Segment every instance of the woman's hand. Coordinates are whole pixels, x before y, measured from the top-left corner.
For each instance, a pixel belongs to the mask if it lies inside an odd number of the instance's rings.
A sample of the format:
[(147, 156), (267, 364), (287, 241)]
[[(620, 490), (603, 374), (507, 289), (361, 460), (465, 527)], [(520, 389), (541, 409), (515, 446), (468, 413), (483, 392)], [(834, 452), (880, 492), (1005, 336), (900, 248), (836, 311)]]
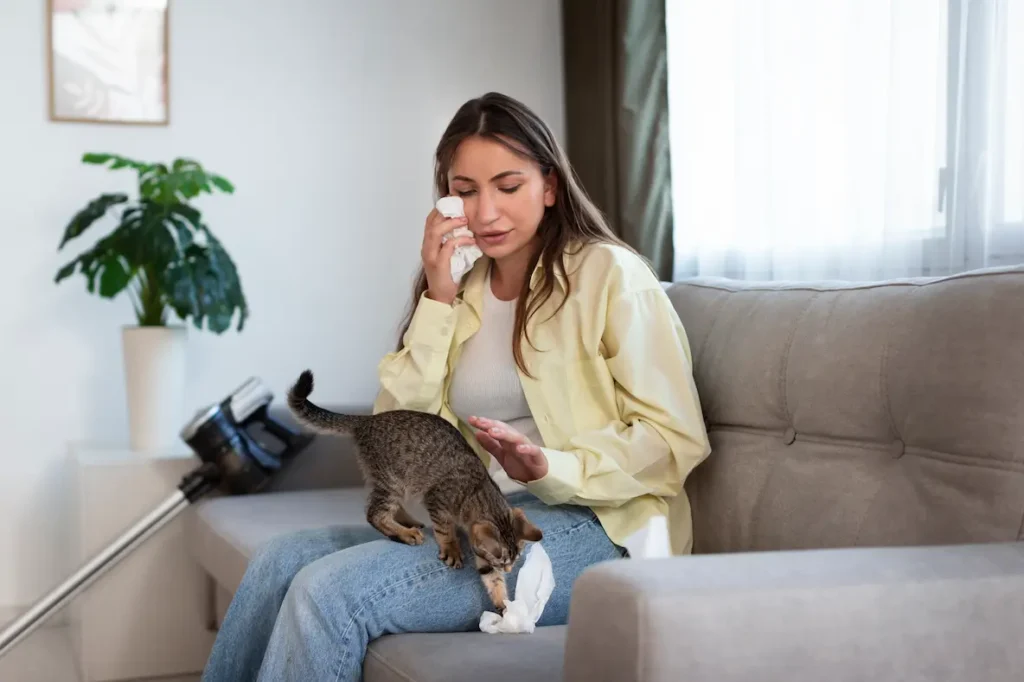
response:
[(469, 223), (465, 217), (447, 218), (435, 208), (427, 215), (421, 251), (421, 257), (428, 284), (427, 296), (434, 300), (449, 304), (454, 302), (458, 289), (458, 283), (454, 281), (451, 275), (451, 259), (455, 249), (459, 246), (475, 244), (475, 237), (461, 237), (449, 239), (442, 244), (442, 239), (444, 235)]
[(503, 422), (474, 416), (469, 418), (468, 423), (476, 429), (475, 434), (478, 441), (499, 463), (511, 479), (524, 483), (540, 479), (547, 475), (548, 469), (547, 459), (539, 447), (535, 445), (525, 436)]

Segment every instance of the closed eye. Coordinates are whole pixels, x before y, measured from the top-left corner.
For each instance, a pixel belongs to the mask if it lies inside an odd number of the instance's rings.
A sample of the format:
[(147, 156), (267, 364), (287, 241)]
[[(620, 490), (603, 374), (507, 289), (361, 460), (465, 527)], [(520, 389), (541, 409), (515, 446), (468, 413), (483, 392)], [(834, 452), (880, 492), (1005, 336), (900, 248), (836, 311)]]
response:
[[(517, 186), (499, 188), (500, 191), (506, 194), (513, 194), (520, 189), (522, 185), (515, 185)], [(457, 190), (456, 194), (461, 197), (467, 197), (476, 194), (476, 190)]]

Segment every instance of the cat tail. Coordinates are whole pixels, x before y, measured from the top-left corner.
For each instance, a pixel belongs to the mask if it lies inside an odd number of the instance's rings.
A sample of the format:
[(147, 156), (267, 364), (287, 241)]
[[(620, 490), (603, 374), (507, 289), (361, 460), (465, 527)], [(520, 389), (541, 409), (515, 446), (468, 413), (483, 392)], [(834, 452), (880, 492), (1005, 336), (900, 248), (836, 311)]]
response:
[(334, 434), (339, 433), (351, 433), (369, 417), (362, 415), (350, 415), (334, 412), (320, 407), (309, 401), (308, 396), (313, 392), (313, 373), (309, 370), (304, 370), (287, 394), (287, 401), (289, 408), (300, 422), (317, 431)]

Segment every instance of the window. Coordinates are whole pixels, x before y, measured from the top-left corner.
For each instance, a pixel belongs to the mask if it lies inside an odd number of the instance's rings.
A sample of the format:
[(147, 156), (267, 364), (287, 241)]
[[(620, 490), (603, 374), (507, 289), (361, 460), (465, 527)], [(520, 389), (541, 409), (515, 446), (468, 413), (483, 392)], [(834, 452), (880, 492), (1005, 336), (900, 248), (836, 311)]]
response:
[(1024, 261), (1024, 21), (1024, 0), (679, 0), (666, 1), (670, 122), (677, 278), (703, 274), (762, 279), (846, 278), (856, 279), (933, 274), (998, 263)]

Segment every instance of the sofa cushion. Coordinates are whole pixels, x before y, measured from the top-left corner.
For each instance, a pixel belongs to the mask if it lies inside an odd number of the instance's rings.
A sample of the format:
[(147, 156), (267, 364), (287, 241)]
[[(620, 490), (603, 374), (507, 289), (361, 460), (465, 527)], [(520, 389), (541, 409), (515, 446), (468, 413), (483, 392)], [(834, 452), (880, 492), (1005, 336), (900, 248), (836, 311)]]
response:
[(371, 644), (364, 662), (364, 677), (367, 682), (476, 682), (483, 680), (490, 682), (554, 682), (561, 681), (566, 631), (564, 626), (539, 627), (533, 634), (493, 635), (481, 633), (435, 634), (408, 634), (382, 637)]
[(1012, 540), (1020, 537), (1024, 515), (1024, 369), (1024, 268), (982, 270), (944, 278), (900, 280), (869, 284), (763, 284), (704, 279), (674, 284), (667, 290), (687, 330), (693, 350), (695, 375), (714, 451), (686, 482), (693, 509), (695, 553), (868, 545), (910, 545)]
[(191, 550), (204, 569), (212, 575), (221, 586), (233, 593), (240, 583), (249, 560), (256, 548), (274, 536), (303, 529), (339, 525), (368, 525), (365, 519), (365, 494), (362, 488), (278, 492), (243, 496), (229, 496), (204, 499), (197, 503), (188, 518), (186, 530)]

